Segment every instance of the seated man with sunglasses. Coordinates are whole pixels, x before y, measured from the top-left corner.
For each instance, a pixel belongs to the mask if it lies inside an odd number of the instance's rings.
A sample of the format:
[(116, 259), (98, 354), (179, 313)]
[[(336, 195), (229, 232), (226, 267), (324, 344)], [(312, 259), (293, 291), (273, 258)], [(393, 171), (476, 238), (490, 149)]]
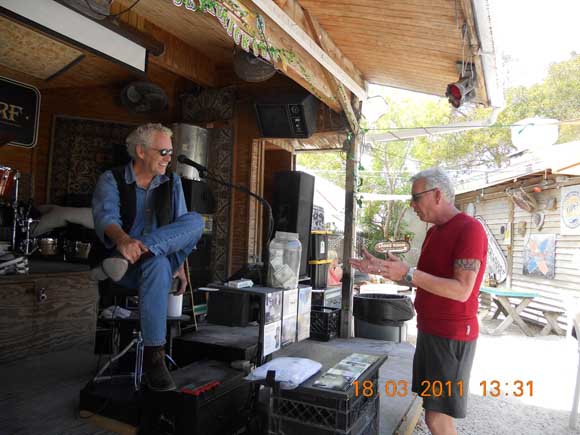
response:
[[(354, 268), (371, 273), (376, 273), (394, 281), (411, 284), (417, 287), (415, 302), (418, 334), (413, 364), (412, 391), (422, 397), (426, 423), (433, 435), (452, 435), (457, 433), (453, 419), (466, 417), (469, 380), (479, 329), (477, 314), (479, 289), (485, 272), (488, 246), (486, 233), (479, 221), (459, 211), (454, 204), (454, 188), (448, 176), (439, 168), (431, 168), (418, 173), (412, 179), (412, 194), (411, 205), (420, 220), (432, 224), (425, 237), (417, 267), (411, 267), (390, 253), (387, 261), (375, 257), (365, 250), (363, 259), (350, 259)], [(437, 383), (447, 386), (441, 391), (437, 390)]]
[(173, 151), (171, 139), (172, 131), (160, 124), (145, 124), (132, 131), (126, 139), (127, 151), (133, 160), (127, 165), (104, 172), (99, 178), (93, 197), (92, 205), (96, 233), (105, 246), (112, 251), (92, 273), (96, 279), (110, 279), (125, 287), (138, 289), (141, 330), (144, 342), (144, 368), (146, 381), (151, 389), (157, 391), (167, 391), (175, 389), (175, 384), (165, 364), (165, 350), (168, 295), (174, 277), (179, 278), (178, 295), (185, 291), (187, 281), (183, 263), (201, 237), (204, 226), (202, 217), (194, 212), (188, 213), (180, 178), (174, 173), (167, 173)]

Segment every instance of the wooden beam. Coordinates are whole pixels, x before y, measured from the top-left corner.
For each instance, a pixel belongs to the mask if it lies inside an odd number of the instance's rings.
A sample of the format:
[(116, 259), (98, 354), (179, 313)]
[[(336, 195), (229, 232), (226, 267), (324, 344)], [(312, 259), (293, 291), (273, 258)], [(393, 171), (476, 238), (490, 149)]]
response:
[[(257, 6), (274, 22), (279, 26), (318, 62), (361, 100), (366, 99), (366, 90), (364, 84), (359, 83), (340, 66), (320, 47), (308, 35), (305, 30), (287, 15), (283, 10), (270, 0), (250, 0)], [(288, 0), (286, 7), (303, 10), (296, 0)]]
[(465, 23), (467, 26), (467, 41), (464, 42), (468, 45), (466, 56), (470, 56), (464, 61), (474, 63), (475, 65), (477, 84), (476, 82), (477, 92), (477, 100), (483, 102), (486, 106), (489, 105), (489, 100), (486, 87), (483, 67), (480, 53), (481, 45), (476, 28), (474, 12), (472, 6), (471, 0), (461, 0), (460, 3), (461, 11), (465, 19)]

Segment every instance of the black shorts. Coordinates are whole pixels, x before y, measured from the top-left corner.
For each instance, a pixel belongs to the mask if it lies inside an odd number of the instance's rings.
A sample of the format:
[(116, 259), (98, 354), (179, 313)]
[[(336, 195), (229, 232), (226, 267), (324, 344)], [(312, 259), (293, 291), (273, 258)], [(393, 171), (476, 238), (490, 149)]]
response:
[(412, 391), (418, 394), (423, 400), (424, 409), (443, 413), (455, 418), (462, 418), (466, 416), (469, 380), (476, 347), (476, 341), (458, 341), (418, 332), (416, 349), (413, 362), (413, 370)]

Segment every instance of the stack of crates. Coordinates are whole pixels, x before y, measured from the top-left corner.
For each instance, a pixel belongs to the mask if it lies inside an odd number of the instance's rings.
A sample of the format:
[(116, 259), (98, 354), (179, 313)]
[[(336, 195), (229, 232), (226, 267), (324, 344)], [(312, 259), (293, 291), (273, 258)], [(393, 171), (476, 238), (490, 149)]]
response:
[(331, 232), (322, 230), (316, 230), (311, 232), (309, 247), (309, 273), (311, 280), (312, 289), (325, 289), (327, 285), (328, 268), (332, 260), (328, 260), (328, 237)]
[[(362, 394), (356, 396), (352, 387), (347, 391), (339, 391), (316, 389), (315, 394), (311, 389), (281, 390), (274, 396), (272, 414), (269, 430), (270, 435), (279, 434), (322, 435), (340, 434), (349, 435), (379, 435), (379, 393), (375, 388), (372, 395), (366, 396)], [(371, 381), (373, 385), (378, 385), (378, 366), (366, 379)], [(359, 384), (363, 385), (364, 379), (359, 379)]]

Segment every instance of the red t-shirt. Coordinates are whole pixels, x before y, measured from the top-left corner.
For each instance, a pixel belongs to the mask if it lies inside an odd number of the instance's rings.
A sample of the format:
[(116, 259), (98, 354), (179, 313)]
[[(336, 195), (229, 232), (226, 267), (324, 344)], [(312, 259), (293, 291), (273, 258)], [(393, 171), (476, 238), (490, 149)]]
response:
[(472, 341), (478, 337), (479, 327), (477, 315), (479, 289), (485, 272), (488, 246), (487, 236), (481, 224), (475, 219), (463, 213), (459, 213), (443, 225), (436, 225), (430, 228), (423, 243), (417, 269), (424, 272), (443, 278), (454, 278), (454, 262), (458, 259), (475, 259), (481, 262), (478, 274), (471, 294), (467, 301), (461, 302), (433, 294), (420, 288), (417, 289), (415, 303), (418, 330), (428, 334), (463, 341)]

